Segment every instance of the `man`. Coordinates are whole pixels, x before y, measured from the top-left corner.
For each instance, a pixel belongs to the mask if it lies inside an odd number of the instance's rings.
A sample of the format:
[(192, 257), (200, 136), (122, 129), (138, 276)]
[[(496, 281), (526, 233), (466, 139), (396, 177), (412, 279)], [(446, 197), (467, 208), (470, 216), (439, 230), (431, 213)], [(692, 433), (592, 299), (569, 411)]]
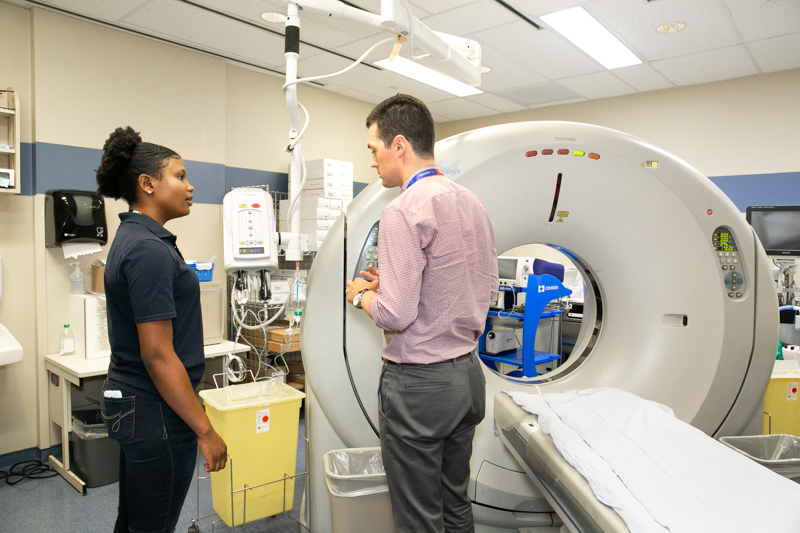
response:
[(475, 426), (484, 418), (485, 384), (482, 368), (474, 349), (484, 328), (489, 305), (499, 286), (493, 222), (477, 196), (446, 178), (434, 165), (434, 123), (428, 108), (415, 97), (398, 94), (377, 105), (367, 119), (368, 141), (373, 163), (385, 187), (401, 187), (401, 194), (386, 207), (379, 222), (378, 260), (381, 272), (373, 268), (348, 283), (347, 300), (365, 311), (384, 332), (387, 344), (382, 353), (384, 363), (379, 386), (381, 447), (396, 527), (399, 533), (461, 533), (474, 531), (471, 504), (468, 497), (469, 467)]

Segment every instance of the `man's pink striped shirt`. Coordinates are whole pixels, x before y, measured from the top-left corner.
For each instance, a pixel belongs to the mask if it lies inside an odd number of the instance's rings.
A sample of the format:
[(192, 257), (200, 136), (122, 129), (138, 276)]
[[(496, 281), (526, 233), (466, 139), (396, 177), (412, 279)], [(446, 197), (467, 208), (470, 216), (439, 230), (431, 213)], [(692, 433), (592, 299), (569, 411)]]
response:
[(440, 175), (434, 175), (419, 180), (409, 187), (407, 183), (401, 194), (386, 207), (380, 219), (378, 248), (379, 291), (369, 304), (374, 322), (384, 331), (387, 344), (382, 353), (383, 358), (398, 363), (428, 364), (446, 361), (468, 353), (474, 349), (484, 328), (489, 305), (498, 289), (498, 270), (493, 223), (481, 201), (470, 191)]

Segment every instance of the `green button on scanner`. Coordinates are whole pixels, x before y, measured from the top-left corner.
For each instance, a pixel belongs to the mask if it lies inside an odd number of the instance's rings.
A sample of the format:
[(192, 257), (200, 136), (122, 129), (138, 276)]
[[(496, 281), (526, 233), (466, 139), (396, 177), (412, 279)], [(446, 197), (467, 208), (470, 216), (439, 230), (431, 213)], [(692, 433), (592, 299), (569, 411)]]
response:
[(580, 157), (585, 155), (585, 152), (580, 150), (575, 150), (577, 151), (573, 151), (573, 155), (578, 156)]

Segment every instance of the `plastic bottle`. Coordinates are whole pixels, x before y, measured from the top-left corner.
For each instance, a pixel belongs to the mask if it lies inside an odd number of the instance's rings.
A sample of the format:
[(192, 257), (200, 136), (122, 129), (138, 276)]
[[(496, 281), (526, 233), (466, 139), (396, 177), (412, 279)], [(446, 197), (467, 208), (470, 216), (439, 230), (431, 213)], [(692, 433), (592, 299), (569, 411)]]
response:
[(75, 269), (70, 276), (70, 294), (85, 294), (85, 279), (84, 275), (80, 270), (79, 263), (74, 262), (69, 265), (75, 265)]
[(70, 329), (69, 324), (65, 324), (64, 329), (59, 341), (60, 349), (60, 355), (73, 355), (75, 352), (75, 340)]

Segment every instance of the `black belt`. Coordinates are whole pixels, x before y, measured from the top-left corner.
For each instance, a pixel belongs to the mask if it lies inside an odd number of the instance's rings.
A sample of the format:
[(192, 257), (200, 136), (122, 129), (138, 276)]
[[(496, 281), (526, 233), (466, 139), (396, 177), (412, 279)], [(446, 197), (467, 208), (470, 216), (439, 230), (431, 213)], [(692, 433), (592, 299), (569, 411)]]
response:
[(384, 358), (383, 361), (385, 364), (400, 365), (423, 366), (429, 366), (439, 364), (451, 363), (457, 361), (467, 358), (471, 356), (473, 352), (468, 353), (463, 355), (449, 360), (442, 361), (435, 363), (428, 363), (430, 364), (422, 363), (398, 363)]

